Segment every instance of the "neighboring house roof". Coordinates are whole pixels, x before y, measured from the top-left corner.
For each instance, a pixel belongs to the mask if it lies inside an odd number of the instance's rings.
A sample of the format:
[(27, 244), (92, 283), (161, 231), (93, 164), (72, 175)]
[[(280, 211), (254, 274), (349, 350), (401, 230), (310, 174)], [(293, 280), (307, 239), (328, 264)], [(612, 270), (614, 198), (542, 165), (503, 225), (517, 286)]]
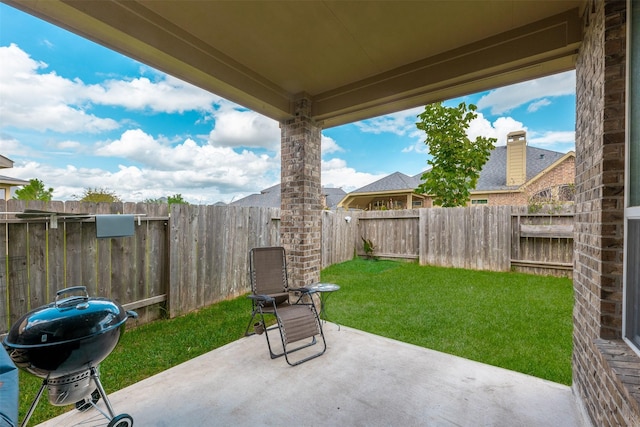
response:
[(346, 192), (340, 188), (329, 188), (323, 187), (322, 191), (326, 198), (326, 204), (329, 209), (335, 209), (339, 203), (346, 194)]
[[(11, 188), (18, 186), (28, 185), (29, 181), (19, 179), (6, 176), (0, 175), (0, 190), (2, 190), (4, 194), (4, 200), (8, 200), (11, 195)], [(0, 169), (8, 169), (13, 167), (14, 162), (6, 157), (0, 154)], [(2, 198), (0, 196), (0, 201)]]
[(15, 186), (28, 185), (30, 181), (27, 181), (10, 177), (6, 176), (0, 175), (0, 185), (6, 185)]
[[(507, 146), (499, 146), (492, 151), (488, 160), (481, 172), (476, 187), (473, 191), (486, 191), (511, 190), (519, 188), (521, 186), (506, 186), (506, 179)], [(526, 148), (526, 181), (529, 181), (556, 162), (565, 155), (564, 153), (528, 146)]]
[[(498, 146), (492, 151), (488, 160), (481, 171), (476, 188), (472, 191), (477, 192), (515, 190), (522, 186), (506, 186), (507, 146)], [(422, 182), (421, 177), (424, 172), (411, 176), (399, 172), (395, 172), (389, 175), (349, 193), (351, 195), (406, 191), (415, 190)], [(571, 152), (567, 154), (526, 145), (526, 160), (527, 168), (525, 184), (566, 156), (575, 154)]]
[(230, 203), (231, 206), (260, 207), (280, 207), (280, 202), (281, 198), (280, 193), (280, 184), (278, 184), (263, 190), (258, 194), (253, 194)]
[(0, 155), (0, 168), (12, 168), (14, 162), (10, 159), (2, 155)]
[[(263, 190), (258, 194), (253, 194), (238, 200), (230, 203), (231, 206), (258, 207), (281, 207), (281, 187), (280, 183)], [(326, 204), (329, 209), (334, 209), (346, 194), (341, 188), (328, 188), (322, 187), (322, 193), (326, 198)]]
[(390, 191), (405, 190), (413, 189), (417, 188), (421, 181), (420, 180), (422, 173), (412, 177), (399, 172), (394, 172), (394, 173), (353, 191), (349, 194), (362, 193), (373, 193)]

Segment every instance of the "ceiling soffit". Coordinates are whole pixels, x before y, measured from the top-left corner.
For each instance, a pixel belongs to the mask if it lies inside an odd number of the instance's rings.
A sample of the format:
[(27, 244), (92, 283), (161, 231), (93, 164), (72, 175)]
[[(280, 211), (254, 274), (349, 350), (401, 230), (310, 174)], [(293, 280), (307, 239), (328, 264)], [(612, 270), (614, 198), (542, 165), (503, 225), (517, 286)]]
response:
[(379, 2), (375, 3), (340, 1), (289, 2), (151, 1), (3, 0), (13, 6), (274, 119), (283, 120), (294, 116), (296, 100), (303, 97), (311, 100), (311, 115), (325, 127), (334, 126), (572, 69), (581, 40), (580, 1), (537, 2), (533, 1)]

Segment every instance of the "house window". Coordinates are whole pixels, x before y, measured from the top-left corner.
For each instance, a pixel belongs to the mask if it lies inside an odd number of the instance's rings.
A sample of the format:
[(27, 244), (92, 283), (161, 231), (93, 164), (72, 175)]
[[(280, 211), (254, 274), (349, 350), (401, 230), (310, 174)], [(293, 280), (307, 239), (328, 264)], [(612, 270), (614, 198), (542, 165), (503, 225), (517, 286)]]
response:
[(546, 188), (546, 189), (540, 191), (533, 195), (532, 200), (535, 201), (546, 201), (551, 200), (553, 196), (550, 188)]
[(640, 47), (640, 1), (634, 1), (628, 0), (628, 12), (627, 77), (628, 90), (627, 103), (627, 148), (625, 185), (626, 191), (625, 224), (624, 291), (625, 295), (624, 332), (624, 337), (640, 353), (640, 121), (636, 119), (640, 114), (640, 68), (640, 54), (636, 52)]
[(423, 206), (423, 202), (422, 200), (418, 200), (416, 201), (412, 201), (412, 207), (417, 208), (419, 208)]
[(561, 201), (566, 201), (571, 202), (575, 200), (575, 185), (571, 184), (566, 184), (558, 187), (558, 200)]
[(488, 200), (486, 199), (472, 199), (471, 202), (472, 205), (488, 204)]

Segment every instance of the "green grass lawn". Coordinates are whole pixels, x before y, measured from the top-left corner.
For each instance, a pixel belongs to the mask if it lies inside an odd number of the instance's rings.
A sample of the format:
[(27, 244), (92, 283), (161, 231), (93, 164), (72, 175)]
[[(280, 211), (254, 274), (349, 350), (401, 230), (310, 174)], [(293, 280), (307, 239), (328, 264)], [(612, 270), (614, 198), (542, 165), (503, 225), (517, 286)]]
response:
[[(484, 272), (423, 266), (411, 263), (357, 259), (332, 266), (322, 271), (321, 281), (339, 284), (342, 288), (328, 299), (328, 312), (332, 321), (361, 330), (566, 384), (571, 384), (572, 318), (573, 292), (571, 280), (512, 273)], [(242, 337), (250, 315), (250, 302), (242, 296), (175, 319), (161, 320), (129, 330), (123, 336), (118, 346), (100, 366), (101, 380), (108, 394)], [(20, 422), (25, 415), (41, 384), (38, 378), (20, 371)], [(73, 408), (51, 406), (45, 392), (29, 424), (34, 425)]]
[(571, 381), (573, 287), (570, 279), (507, 272), (501, 273), (426, 266), (394, 261), (354, 260), (328, 267), (322, 273), (322, 281), (339, 284), (342, 289), (328, 300), (329, 315), (335, 322), (365, 331), (451, 354), (569, 385)]

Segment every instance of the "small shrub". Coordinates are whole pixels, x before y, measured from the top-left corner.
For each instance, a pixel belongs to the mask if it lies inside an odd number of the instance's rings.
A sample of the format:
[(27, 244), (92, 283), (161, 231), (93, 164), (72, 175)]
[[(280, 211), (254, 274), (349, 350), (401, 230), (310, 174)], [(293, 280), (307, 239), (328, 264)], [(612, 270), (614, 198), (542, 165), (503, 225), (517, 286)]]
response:
[(370, 239), (366, 239), (362, 236), (361, 238), (363, 242), (363, 249), (368, 260), (369, 259), (375, 259), (375, 257), (373, 254), (375, 249), (375, 245), (373, 243)]

